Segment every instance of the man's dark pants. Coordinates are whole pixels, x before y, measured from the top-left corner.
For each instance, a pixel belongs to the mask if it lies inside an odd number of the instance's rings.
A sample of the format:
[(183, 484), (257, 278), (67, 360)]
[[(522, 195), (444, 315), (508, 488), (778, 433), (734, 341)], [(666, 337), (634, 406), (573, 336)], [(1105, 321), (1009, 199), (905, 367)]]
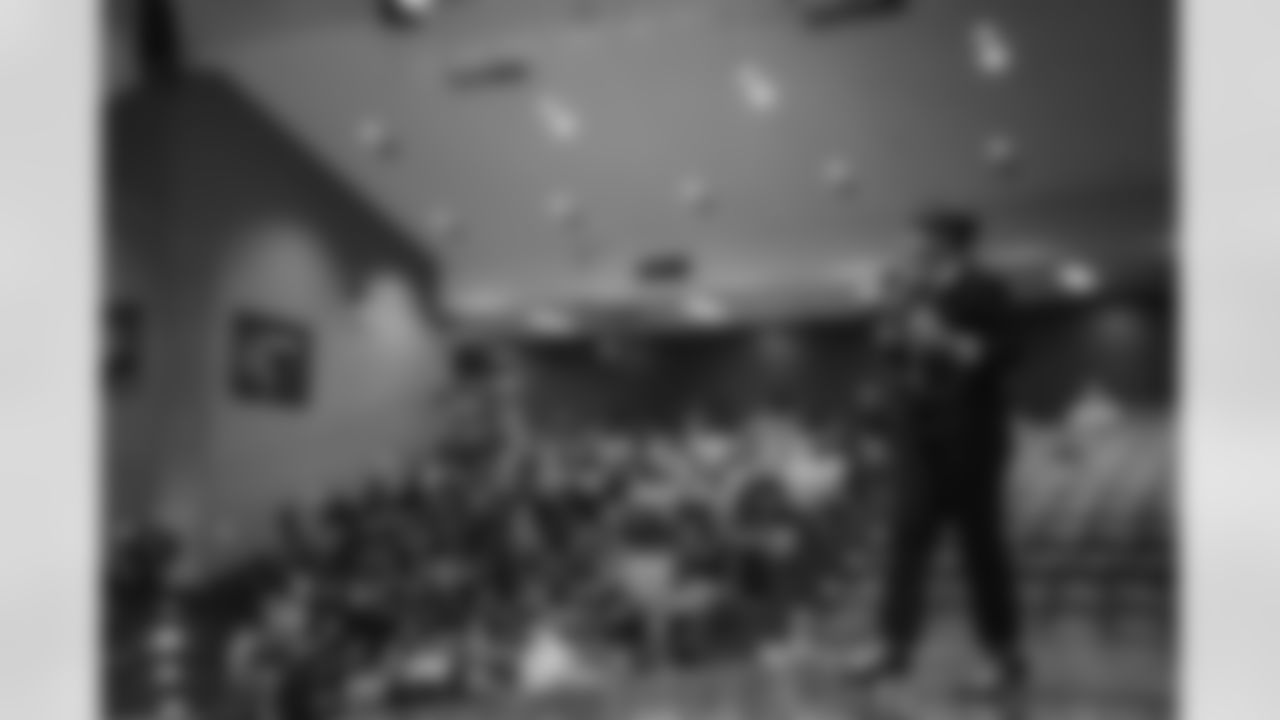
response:
[(944, 535), (950, 531), (959, 543), (961, 570), (969, 591), (972, 619), (978, 638), (986, 650), (1005, 658), (1016, 652), (1020, 638), (1020, 620), (1015, 594), (1011, 552), (1006, 534), (1003, 509), (1010, 442), (1004, 430), (976, 433), (951, 434), (948, 438), (917, 438), (905, 448), (903, 472), (895, 489), (889, 537), (889, 560), (879, 628), (896, 662), (907, 664), (923, 628), (931, 561)]

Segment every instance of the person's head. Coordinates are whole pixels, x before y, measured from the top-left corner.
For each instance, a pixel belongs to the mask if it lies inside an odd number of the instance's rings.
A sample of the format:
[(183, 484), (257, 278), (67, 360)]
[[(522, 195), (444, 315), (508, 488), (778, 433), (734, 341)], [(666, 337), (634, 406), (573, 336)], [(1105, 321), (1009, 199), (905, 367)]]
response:
[(980, 218), (972, 212), (950, 208), (931, 210), (919, 219), (923, 237), (921, 251), (925, 263), (932, 267), (940, 269), (951, 269), (968, 267), (976, 261), (982, 239), (983, 230)]

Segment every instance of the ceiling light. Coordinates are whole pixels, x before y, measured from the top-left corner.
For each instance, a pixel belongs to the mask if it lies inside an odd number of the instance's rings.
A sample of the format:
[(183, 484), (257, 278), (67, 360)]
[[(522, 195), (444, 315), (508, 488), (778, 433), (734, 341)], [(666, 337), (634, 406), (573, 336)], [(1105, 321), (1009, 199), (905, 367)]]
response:
[(538, 100), (538, 114), (548, 134), (557, 142), (567, 144), (577, 141), (582, 133), (582, 121), (578, 113), (566, 104), (554, 98), (543, 97)]
[(740, 92), (748, 108), (754, 112), (761, 114), (768, 114), (776, 111), (780, 103), (780, 92), (775, 82), (764, 71), (753, 65), (747, 64), (740, 67), (737, 74), (737, 81)]
[(561, 335), (569, 333), (572, 329), (572, 324), (570, 320), (564, 313), (550, 309), (543, 309), (534, 312), (529, 318), (529, 324), (532, 329), (542, 334), (553, 335)]
[(987, 77), (995, 79), (1006, 77), (1013, 71), (1015, 60), (1015, 52), (1008, 37), (996, 22), (982, 19), (971, 26), (969, 35), (970, 51), (972, 59), (978, 72)]
[(502, 52), (483, 52), (477, 55), (468, 55), (454, 59), (445, 70), (445, 76), (449, 86), (456, 90), (468, 92), (513, 90), (525, 87), (534, 79), (535, 73), (530, 61), (521, 55)]
[(728, 310), (722, 303), (710, 297), (703, 295), (698, 295), (689, 299), (684, 308), (685, 315), (691, 321), (701, 325), (716, 325), (721, 324), (728, 320)]

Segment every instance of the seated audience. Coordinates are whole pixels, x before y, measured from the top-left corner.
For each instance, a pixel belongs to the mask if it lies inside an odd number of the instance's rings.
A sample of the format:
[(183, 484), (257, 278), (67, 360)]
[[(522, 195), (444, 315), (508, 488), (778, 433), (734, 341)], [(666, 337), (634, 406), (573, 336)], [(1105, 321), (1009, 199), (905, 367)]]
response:
[[(342, 704), (422, 703), (512, 686), (523, 674), (532, 687), (551, 684), (575, 667), (703, 661), (733, 655), (774, 639), (814, 609), (818, 588), (848, 550), (855, 460), (830, 453), (847, 430), (807, 427), (773, 416), (751, 422), (711, 422), (702, 417), (666, 431), (567, 433), (525, 440), (516, 456), (470, 427), (458, 445), (443, 444), (415, 467), (375, 477), (310, 509), (291, 508), (279, 517), (278, 546), (227, 567), (197, 591), (195, 622), (211, 624), (227, 658), (223, 681), (229, 691), (271, 708), (281, 718), (306, 718)], [(135, 627), (163, 602), (162, 567), (173, 550), (157, 539), (116, 549), (111, 564), (112, 614), (132, 616)], [(590, 662), (573, 654), (594, 653)]]

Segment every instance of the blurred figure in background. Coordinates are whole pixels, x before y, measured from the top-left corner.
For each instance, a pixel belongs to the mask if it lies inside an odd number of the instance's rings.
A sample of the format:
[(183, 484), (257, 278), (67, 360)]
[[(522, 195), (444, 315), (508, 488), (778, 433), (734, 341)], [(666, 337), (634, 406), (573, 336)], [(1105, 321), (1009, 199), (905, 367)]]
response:
[(958, 534), (965, 580), (971, 593), (974, 626), (989, 662), (978, 681), (987, 692), (1019, 689), (1027, 670), (1020, 649), (1019, 615), (1014, 593), (1010, 552), (1001, 516), (1011, 432), (1006, 384), (1010, 365), (1010, 300), (1004, 283), (983, 266), (980, 256), (981, 229), (977, 218), (960, 212), (940, 212), (924, 218), (924, 249), (910, 273), (907, 306), (901, 309), (898, 337), (905, 355), (894, 371), (913, 375), (900, 388), (899, 480), (893, 490), (888, 564), (876, 643), (855, 657), (855, 673), (862, 680), (898, 679), (908, 673), (924, 620), (929, 565), (945, 529)]

